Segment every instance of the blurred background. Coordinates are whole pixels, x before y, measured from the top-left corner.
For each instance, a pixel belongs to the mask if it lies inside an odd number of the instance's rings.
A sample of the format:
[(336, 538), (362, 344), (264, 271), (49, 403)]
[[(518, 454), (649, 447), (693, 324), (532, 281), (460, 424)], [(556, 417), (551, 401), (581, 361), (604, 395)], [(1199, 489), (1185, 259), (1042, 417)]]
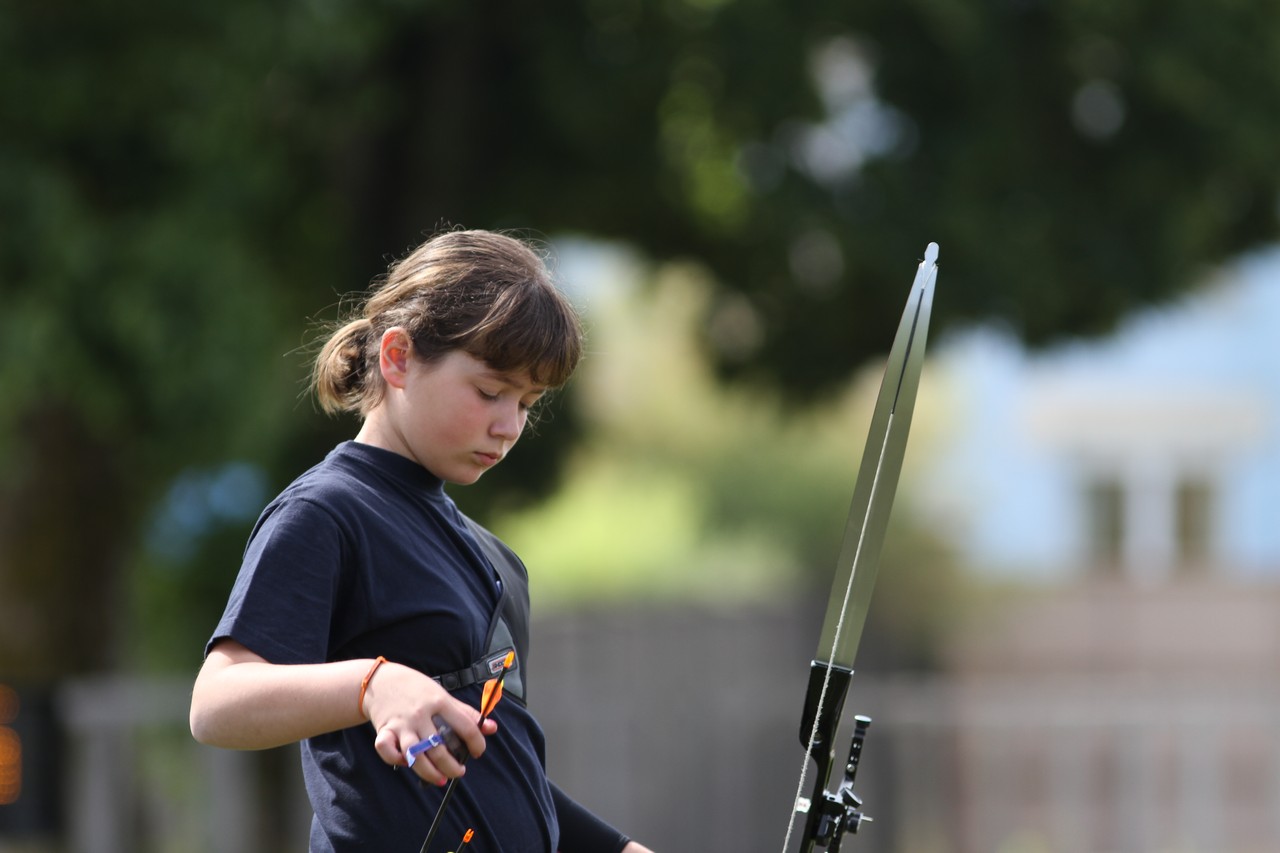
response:
[(309, 818), (293, 749), (241, 754), (197, 747), (185, 727), (189, 690), (256, 514), (276, 491), (358, 427), (320, 415), (304, 390), (310, 346), (341, 303), (429, 234), (456, 226), (514, 230), (547, 246), (590, 331), (588, 359), (503, 468), (453, 497), (512, 544), (530, 566), (535, 614), (531, 702), (548, 731), (551, 775), (605, 817), (661, 852), (780, 850), (801, 769), (799, 713), (884, 355), (926, 243), (942, 246), (929, 359), (849, 709), (874, 717), (858, 785), (875, 820), (845, 847), (871, 853), (1246, 852), (1280, 850), (1280, 439), (1280, 10), (1271, 2), (1035, 0), (550, 0), (544, 3), (385, 0), (194, 4), (46, 0), (0, 4), (0, 852), (300, 851)]

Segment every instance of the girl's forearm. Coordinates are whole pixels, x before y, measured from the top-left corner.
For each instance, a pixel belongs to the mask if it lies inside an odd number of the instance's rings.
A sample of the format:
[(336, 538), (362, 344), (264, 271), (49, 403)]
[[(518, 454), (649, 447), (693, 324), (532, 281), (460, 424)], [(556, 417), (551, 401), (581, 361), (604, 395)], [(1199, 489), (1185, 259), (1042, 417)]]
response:
[(223, 643), (214, 649), (200, 672), (193, 691), (190, 719), (191, 731), (196, 740), (207, 745), (236, 749), (265, 749), (299, 741), (312, 736), (357, 725), (366, 719), (358, 704), (360, 684), (374, 662), (370, 660), (354, 660), (312, 665), (275, 665), (253, 655), (223, 650)]

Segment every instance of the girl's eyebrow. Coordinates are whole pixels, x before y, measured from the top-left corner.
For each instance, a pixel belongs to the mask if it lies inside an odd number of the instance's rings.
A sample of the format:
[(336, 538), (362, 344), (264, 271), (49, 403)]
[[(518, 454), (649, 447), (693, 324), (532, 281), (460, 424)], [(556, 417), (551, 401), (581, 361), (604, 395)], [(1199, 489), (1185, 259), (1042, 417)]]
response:
[[(525, 388), (525, 384), (519, 376), (506, 372), (492, 369), (488, 369), (481, 372), (484, 377), (494, 380), (515, 388)], [(527, 393), (545, 393), (550, 387), (543, 385), (529, 384)]]

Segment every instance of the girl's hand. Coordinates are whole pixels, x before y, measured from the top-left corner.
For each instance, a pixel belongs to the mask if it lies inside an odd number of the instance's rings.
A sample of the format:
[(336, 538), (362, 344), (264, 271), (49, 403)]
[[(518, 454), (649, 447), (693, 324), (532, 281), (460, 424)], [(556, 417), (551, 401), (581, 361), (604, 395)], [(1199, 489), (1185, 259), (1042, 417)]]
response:
[[(409, 667), (389, 662), (383, 664), (370, 680), (363, 709), (376, 729), (375, 749), (385, 762), (396, 767), (408, 766), (408, 749), (438, 732), (432, 717), (439, 717), (461, 739), (472, 757), (480, 757), (485, 749), (485, 736), (497, 732), (497, 723), (491, 719), (478, 726), (480, 711), (455, 699), (434, 680)], [(424, 781), (443, 786), (449, 779), (463, 776), (466, 768), (451, 756), (446, 745), (442, 744), (418, 754), (412, 768)]]

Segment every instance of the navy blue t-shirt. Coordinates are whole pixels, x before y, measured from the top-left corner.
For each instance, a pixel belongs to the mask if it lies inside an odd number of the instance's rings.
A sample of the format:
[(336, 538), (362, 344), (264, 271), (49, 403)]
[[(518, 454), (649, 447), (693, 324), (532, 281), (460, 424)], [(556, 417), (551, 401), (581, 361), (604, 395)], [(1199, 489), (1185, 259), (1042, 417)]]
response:
[[(346, 441), (266, 506), (252, 533), (228, 605), (209, 645), (230, 637), (274, 664), (306, 664), (382, 656), (432, 676), (457, 671), (485, 654), (486, 631), (499, 600), (499, 582), (439, 479), (410, 459), (367, 445)], [(389, 767), (374, 751), (374, 728), (369, 723), (305, 740), (302, 744), (303, 775), (314, 812), (310, 851), (368, 851), (418, 853), (444, 790), (421, 782), (411, 771)], [(485, 756), (468, 763), (467, 775), (456, 787), (437, 840), (441, 850), (453, 850), (468, 828), (476, 830), (469, 849), (478, 853), (550, 853), (558, 848), (559, 831), (552, 791), (545, 774), (544, 737), (539, 725), (521, 702), (504, 699), (495, 712), (500, 732), (488, 738)], [(462, 701), (479, 706), (479, 684), (454, 694)]]

